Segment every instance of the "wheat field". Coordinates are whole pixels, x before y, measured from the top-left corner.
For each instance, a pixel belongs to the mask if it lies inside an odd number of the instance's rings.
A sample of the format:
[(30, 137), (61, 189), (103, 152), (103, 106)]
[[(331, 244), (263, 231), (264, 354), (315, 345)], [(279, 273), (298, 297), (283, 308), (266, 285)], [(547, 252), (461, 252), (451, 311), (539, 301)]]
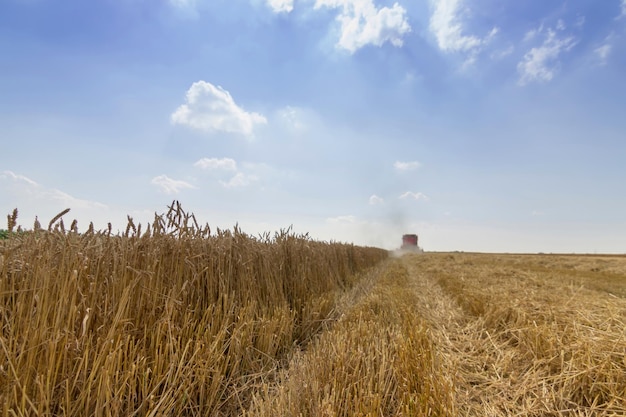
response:
[(17, 211), (8, 220), (10, 238), (0, 241), (0, 409), (5, 416), (58, 415), (77, 416), (238, 415), (246, 408), (258, 387), (268, 382), (293, 352), (303, 348), (334, 316), (338, 297), (357, 282), (359, 274), (387, 257), (387, 251), (331, 242), (315, 242), (306, 235), (296, 235), (287, 230), (255, 237), (237, 229), (211, 231), (208, 226), (202, 226), (176, 202), (165, 215), (157, 217), (144, 231), (130, 219), (125, 232), (115, 235), (109, 230), (77, 233), (75, 222), (66, 230), (61, 212), (44, 231), (38, 223), (30, 232), (16, 229)]
[(109, 230), (78, 233), (75, 224), (65, 229), (62, 212), (44, 229), (37, 222), (32, 229), (17, 232), (17, 212), (9, 216), (9, 238), (0, 241), (0, 410), (3, 416), (426, 416), (626, 416), (626, 256), (522, 255), (454, 253), (429, 253), (390, 257), (386, 251), (334, 242), (320, 242), (286, 231), (254, 237), (238, 229), (210, 231), (174, 202), (166, 214), (158, 217), (143, 231), (129, 219), (125, 233), (114, 234)]

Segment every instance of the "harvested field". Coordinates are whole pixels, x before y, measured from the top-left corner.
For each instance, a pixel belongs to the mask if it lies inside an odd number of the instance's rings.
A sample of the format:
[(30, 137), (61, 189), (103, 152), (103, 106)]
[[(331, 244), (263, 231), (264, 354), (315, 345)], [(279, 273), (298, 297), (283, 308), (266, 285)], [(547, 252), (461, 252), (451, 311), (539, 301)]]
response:
[(626, 416), (626, 257), (586, 257), (542, 255), (425, 254), (408, 256), (388, 261), (387, 268), (372, 287), (337, 323), (332, 331), (323, 333), (307, 351), (293, 359), (288, 369), (283, 372), (278, 385), (268, 388), (258, 397), (250, 415), (327, 416), (373, 415), (428, 416)]
[(503, 255), (459, 255), (455, 254), (406, 259), (409, 268), (426, 300), (445, 300), (437, 307), (424, 308), (424, 315), (430, 314), (429, 322), (435, 332), (433, 338), (447, 370), (453, 370), (455, 377), (456, 404), (460, 415), (624, 415), (626, 408), (626, 300), (623, 296), (626, 283), (626, 259), (617, 257), (579, 257)]

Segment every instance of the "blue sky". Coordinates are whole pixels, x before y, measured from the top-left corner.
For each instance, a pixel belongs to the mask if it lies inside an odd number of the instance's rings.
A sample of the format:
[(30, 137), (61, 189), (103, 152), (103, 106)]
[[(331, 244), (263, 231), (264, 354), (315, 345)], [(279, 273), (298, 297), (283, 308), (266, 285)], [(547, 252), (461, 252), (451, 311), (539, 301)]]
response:
[(112, 221), (114, 229), (125, 229), (127, 214), (145, 224), (175, 199), (211, 227), (230, 228), (236, 223), (251, 235), (288, 227), (321, 240), (344, 241), (395, 249), (403, 233), (418, 233), (424, 249), (505, 252), (626, 252), (626, 0), (574, 1), (419, 0), (415, 1), (339, 0), (0, 0), (0, 136), (4, 151), (0, 153), (0, 212), (8, 214), (17, 206), (21, 225), (31, 228), (36, 215), (44, 226), (60, 210), (71, 208), (64, 221), (78, 220), (81, 231), (92, 221), (98, 229)]

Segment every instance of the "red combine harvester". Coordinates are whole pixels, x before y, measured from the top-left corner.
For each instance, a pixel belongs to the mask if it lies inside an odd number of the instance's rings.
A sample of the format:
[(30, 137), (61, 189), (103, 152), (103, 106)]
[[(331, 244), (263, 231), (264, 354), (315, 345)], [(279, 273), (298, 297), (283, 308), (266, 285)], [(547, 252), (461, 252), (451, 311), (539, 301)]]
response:
[(415, 234), (406, 234), (402, 236), (402, 245), (401, 250), (417, 251), (419, 250), (418, 241), (418, 236)]

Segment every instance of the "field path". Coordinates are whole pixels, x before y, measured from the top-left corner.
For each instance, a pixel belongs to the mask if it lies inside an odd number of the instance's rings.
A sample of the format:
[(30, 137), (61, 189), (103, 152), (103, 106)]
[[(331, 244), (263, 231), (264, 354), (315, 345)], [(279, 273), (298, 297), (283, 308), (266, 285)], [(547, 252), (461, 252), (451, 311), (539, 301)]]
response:
[[(419, 315), (426, 321), (437, 353), (442, 363), (441, 368), (454, 383), (454, 399), (459, 415), (493, 415), (493, 408), (489, 414), (489, 406), (480, 398), (496, 398), (500, 394), (494, 382), (500, 379), (493, 367), (486, 363), (491, 354), (489, 346), (479, 342), (487, 335), (477, 319), (469, 319), (459, 304), (448, 294), (443, 289), (432, 273), (419, 267), (411, 258), (404, 256), (403, 261), (409, 272), (412, 290), (415, 295), (415, 307)], [(463, 375), (469, 372), (480, 375), (480, 381), (468, 381)], [(500, 348), (496, 354), (512, 356), (512, 352), (503, 352)], [(480, 408), (484, 408), (481, 413)]]

